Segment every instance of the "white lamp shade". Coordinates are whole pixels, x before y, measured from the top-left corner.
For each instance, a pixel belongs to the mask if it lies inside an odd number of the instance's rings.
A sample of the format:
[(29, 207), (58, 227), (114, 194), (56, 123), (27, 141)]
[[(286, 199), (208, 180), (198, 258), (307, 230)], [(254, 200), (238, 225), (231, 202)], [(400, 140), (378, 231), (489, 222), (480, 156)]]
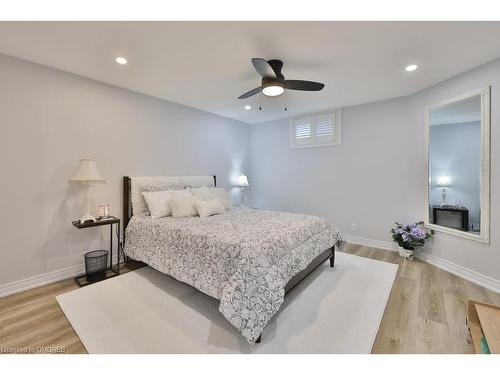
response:
[(451, 182), (449, 177), (447, 176), (440, 176), (437, 181), (437, 186), (442, 187), (444, 187), (451, 186)]
[(81, 158), (79, 168), (77, 172), (69, 181), (72, 182), (100, 183), (104, 183), (105, 181), (98, 170), (97, 166), (95, 161), (91, 159), (82, 159)]
[(248, 181), (247, 176), (246, 176), (242, 174), (237, 178), (235, 186), (240, 187), (247, 187), (249, 186), (249, 182)]

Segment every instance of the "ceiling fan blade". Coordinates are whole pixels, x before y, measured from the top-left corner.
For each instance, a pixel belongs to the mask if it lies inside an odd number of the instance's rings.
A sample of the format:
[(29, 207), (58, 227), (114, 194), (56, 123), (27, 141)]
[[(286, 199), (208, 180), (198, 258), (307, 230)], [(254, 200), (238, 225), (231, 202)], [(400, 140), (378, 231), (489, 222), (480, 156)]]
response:
[(311, 91), (319, 91), (323, 89), (325, 85), (322, 83), (310, 81), (298, 80), (285, 80), (285, 88), (288, 89), (292, 90)]
[(260, 93), (262, 89), (262, 87), (258, 87), (249, 91), (238, 97), (238, 99), (244, 99), (254, 95)]
[(276, 79), (277, 77), (275, 72), (271, 66), (265, 59), (259, 58), (252, 58), (252, 63), (257, 72), (263, 77)]

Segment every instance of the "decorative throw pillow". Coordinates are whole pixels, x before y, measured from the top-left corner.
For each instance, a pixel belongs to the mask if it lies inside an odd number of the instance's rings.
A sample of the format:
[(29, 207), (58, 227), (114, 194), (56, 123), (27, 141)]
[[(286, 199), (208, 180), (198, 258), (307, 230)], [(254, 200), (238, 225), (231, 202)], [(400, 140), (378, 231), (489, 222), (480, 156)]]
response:
[(189, 189), (183, 189), (179, 190), (169, 190), (170, 193), (174, 199), (183, 199), (192, 198), (193, 196)]
[(216, 197), (220, 200), (224, 207), (226, 211), (228, 211), (232, 209), (232, 205), (230, 197), (228, 193), (222, 188), (207, 188), (210, 190), (214, 193)]
[(198, 200), (193, 203), (200, 217), (206, 217), (218, 214), (222, 214), (225, 213), (225, 209), (219, 198), (215, 198), (211, 200)]
[(189, 191), (195, 196), (201, 199), (202, 200), (210, 200), (216, 198), (215, 192), (206, 186), (202, 186), (204, 187), (194, 188), (190, 188)]
[(190, 196), (180, 197), (176, 198), (175, 196), (171, 202), (171, 213), (172, 217), (188, 217), (197, 216), (198, 212), (194, 204), (199, 200), (190, 193), (189, 192)]
[(150, 214), (153, 219), (159, 218), (171, 215), (171, 209), (170, 205), (173, 198), (169, 191), (159, 191), (155, 192), (141, 192), (146, 202)]
[(149, 211), (142, 192), (148, 192), (165, 191), (177, 189), (184, 189), (186, 186), (175, 178), (171, 178), (167, 181), (162, 180), (162, 177), (131, 177), (131, 201), (133, 212), (134, 214), (147, 213), (149, 216)]

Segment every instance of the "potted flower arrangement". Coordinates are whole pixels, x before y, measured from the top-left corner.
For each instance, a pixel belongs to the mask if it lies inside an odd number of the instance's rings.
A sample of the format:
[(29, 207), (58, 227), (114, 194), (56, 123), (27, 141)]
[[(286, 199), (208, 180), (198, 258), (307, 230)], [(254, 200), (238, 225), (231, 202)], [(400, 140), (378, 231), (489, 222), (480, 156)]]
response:
[(398, 244), (399, 250), (399, 254), (403, 257), (412, 260), (415, 252), (415, 247), (423, 246), (425, 244), (425, 240), (433, 237), (435, 231), (424, 228), (424, 222), (421, 221), (413, 224), (400, 224), (396, 222), (396, 227), (391, 229), (392, 237), (394, 241)]

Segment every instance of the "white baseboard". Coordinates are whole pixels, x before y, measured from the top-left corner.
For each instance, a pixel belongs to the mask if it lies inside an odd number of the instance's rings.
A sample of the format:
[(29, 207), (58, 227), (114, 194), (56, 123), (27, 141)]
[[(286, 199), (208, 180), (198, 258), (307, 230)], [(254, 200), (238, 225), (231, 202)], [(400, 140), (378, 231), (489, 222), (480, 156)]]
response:
[(395, 247), (393, 242), (389, 242), (385, 241), (371, 239), (360, 237), (347, 235), (343, 235), (343, 238), (346, 242), (354, 244), (382, 249), (392, 251), (398, 251)]
[(493, 291), (500, 294), (500, 281), (484, 275), (472, 270), (434, 255), (422, 252), (417, 254), (417, 258), (462, 278), (485, 288)]
[[(13, 294), (45, 285), (81, 275), (85, 273), (85, 266), (83, 262), (79, 264), (43, 274), (1, 285), (0, 286), (0, 298)], [(116, 262), (116, 256), (114, 256), (113, 263), (114, 265)]]
[(54, 271), (44, 274), (31, 277), (21, 280), (2, 285), (0, 287), (0, 298), (30, 289), (66, 279), (77, 276), (84, 273), (84, 263)]
[[(418, 252), (416, 256), (421, 260), (426, 262), (462, 278), (471, 282), (498, 293), (500, 293), (500, 281), (484, 275), (434, 255), (424, 252)], [(382, 241), (353, 236), (345, 235), (344, 236), (345, 241), (350, 243), (393, 251), (397, 251), (397, 250), (393, 242)]]

